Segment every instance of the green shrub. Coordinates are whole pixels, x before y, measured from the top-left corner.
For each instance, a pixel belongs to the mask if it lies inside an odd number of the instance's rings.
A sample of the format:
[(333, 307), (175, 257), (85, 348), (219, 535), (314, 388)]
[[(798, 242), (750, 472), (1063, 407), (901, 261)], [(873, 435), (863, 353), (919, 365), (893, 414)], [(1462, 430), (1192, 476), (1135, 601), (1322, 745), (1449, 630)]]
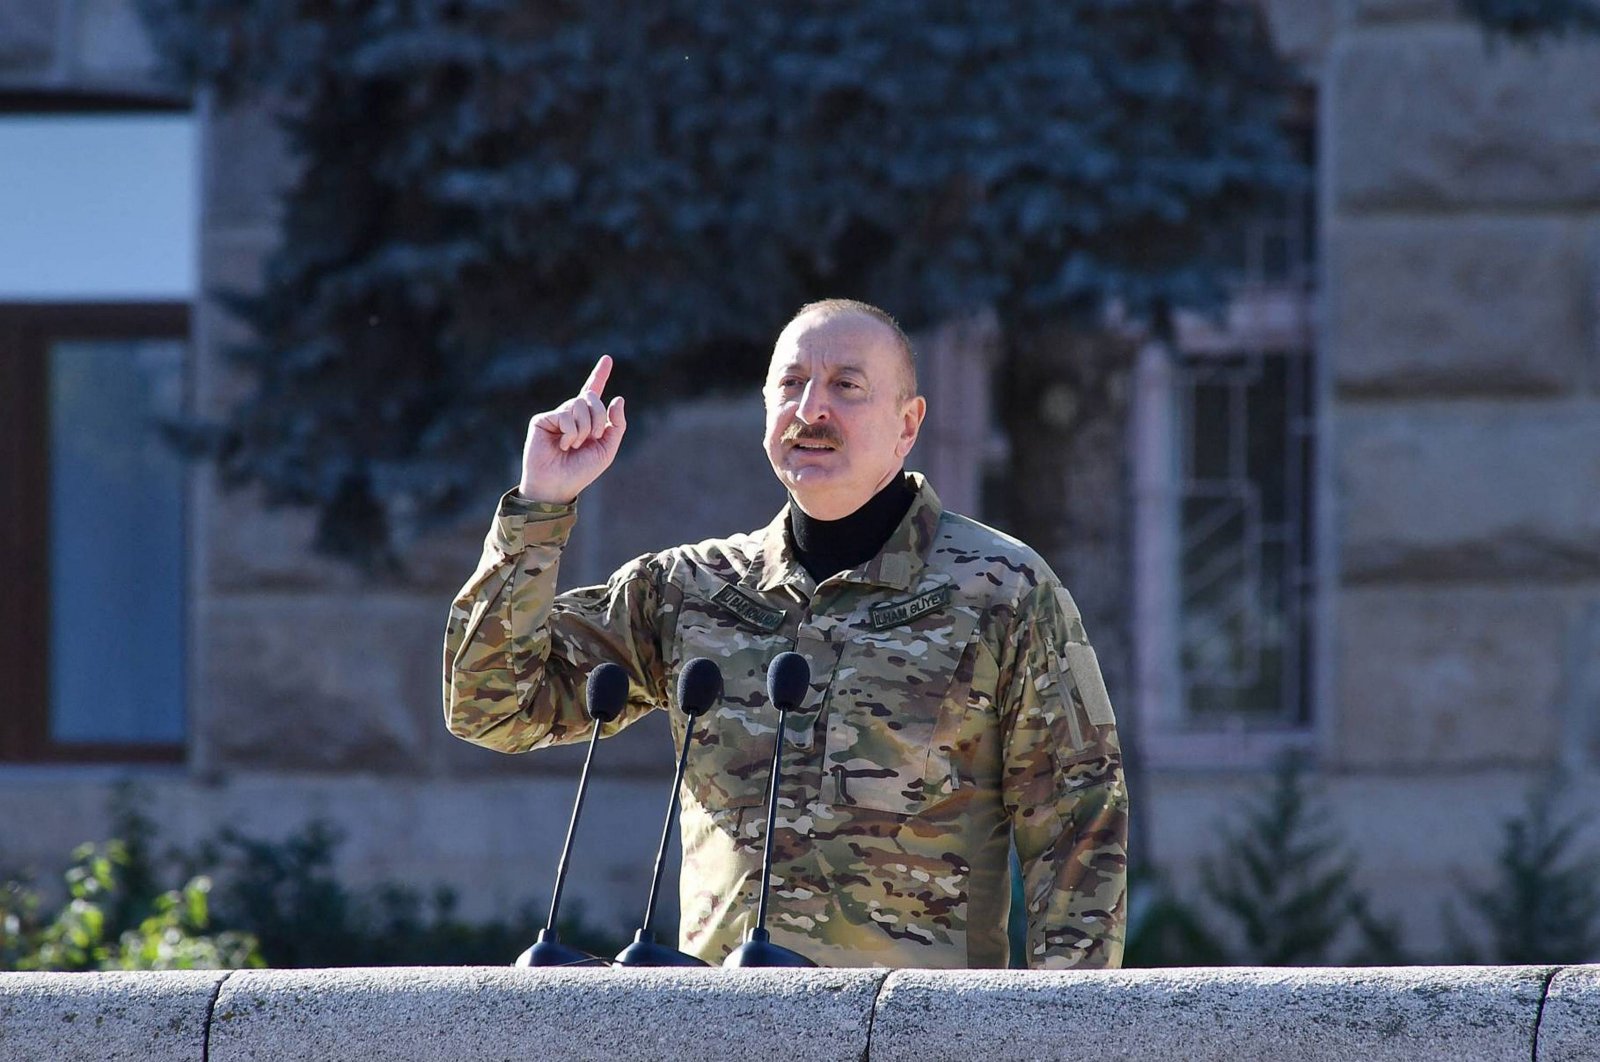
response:
[[(388, 882), (359, 892), (339, 882), (332, 867), (342, 837), (326, 823), (315, 821), (281, 841), (264, 841), (226, 830), (202, 849), (209, 865), (219, 868), (219, 916), (231, 925), (247, 927), (259, 937), (263, 955), (272, 967), (507, 964), (535, 939), (544, 921), (532, 903), (523, 904), (510, 918), (468, 923), (456, 914), (456, 893), (441, 886), (425, 901), (420, 890)], [(603, 956), (617, 953), (627, 941), (583, 921), (581, 905), (569, 903), (559, 927), (564, 942)]]
[(1511, 964), (1581, 963), (1600, 961), (1600, 859), (1591, 851), (1577, 851), (1577, 838), (1591, 820), (1581, 814), (1559, 819), (1556, 812), (1557, 788), (1551, 785), (1531, 793), (1524, 813), (1505, 821), (1493, 874), (1479, 881), (1462, 878), (1458, 882), (1466, 907), (1476, 915), (1481, 927), (1469, 936), (1452, 907), (1446, 907), (1445, 924), (1455, 961)]
[(1355, 861), (1326, 815), (1307, 790), (1302, 762), (1291, 756), (1282, 763), (1267, 794), (1246, 811), (1243, 822), (1225, 830), (1223, 854), (1202, 863), (1203, 892), (1230, 924), (1229, 962), (1272, 966), (1315, 965), (1331, 962), (1333, 945), (1350, 932), (1359, 940), (1357, 951), (1344, 961), (1404, 962), (1398, 926), (1373, 917), (1368, 900), (1353, 885)]
[[(506, 918), (471, 923), (458, 915), (456, 894), (442, 887), (427, 897), (414, 888), (390, 883), (363, 890), (349, 889), (333, 872), (341, 836), (325, 823), (315, 821), (280, 841), (266, 841), (226, 829), (191, 851), (173, 850), (159, 864), (154, 855), (156, 830), (136, 794), (122, 789), (116, 797), (115, 838), (78, 848), (65, 875), (66, 901), (49, 911), (40, 891), (23, 877), (0, 882), (0, 970), (200, 969), (250, 966), (297, 967), (408, 965), (508, 964), (535, 939), (543, 925), (542, 912), (529, 902)], [(559, 926), (564, 942), (602, 956), (615, 954), (627, 941), (583, 921), (581, 905), (569, 902)]]
[(176, 889), (155, 892), (155, 875), (147, 859), (147, 833), (131, 843), (122, 839), (79, 846), (65, 875), (67, 902), (46, 920), (40, 894), (24, 881), (7, 881), (0, 892), (0, 969), (46, 971), (212, 969), (262, 965), (255, 939), (248, 932), (213, 931), (209, 900), (211, 881), (204, 876), (195, 876)]

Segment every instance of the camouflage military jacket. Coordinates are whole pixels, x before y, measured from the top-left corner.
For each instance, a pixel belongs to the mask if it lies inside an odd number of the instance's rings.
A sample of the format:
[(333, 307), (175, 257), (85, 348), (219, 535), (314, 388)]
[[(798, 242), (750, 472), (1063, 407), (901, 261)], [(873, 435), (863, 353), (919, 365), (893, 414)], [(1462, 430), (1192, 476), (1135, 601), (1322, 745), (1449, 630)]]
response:
[[(556, 595), (557, 565), (576, 513), (572, 507), (503, 498), (479, 565), (451, 607), (445, 643), (444, 710), (453, 734), (510, 753), (588, 738), (582, 691), (590, 668), (609, 659), (631, 676), (629, 706), (607, 731), (673, 704), (681, 665), (699, 655), (717, 660), (725, 676), (725, 699), (696, 723), (681, 811), (680, 947), (715, 964), (743, 939), (758, 901), (768, 772), (777, 718), (763, 691), (766, 666), (782, 650), (800, 652), (811, 666), (811, 696), (788, 718), (768, 923), (773, 940), (828, 966), (999, 967), (1007, 964), (1008, 836), (1013, 834), (1022, 864), (1028, 923), (1026, 962), (1033, 967), (1105, 967), (1119, 965), (1123, 943), (1127, 801), (1111, 705), (1076, 607), (1045, 563), (1023, 544), (972, 520), (945, 511), (925, 481), (915, 476), (919, 495), (881, 553), (862, 567), (814, 583), (793, 555), (783, 512), (764, 530), (642, 555), (603, 584)], [(681, 743), (684, 716), (672, 710), (673, 733)]]

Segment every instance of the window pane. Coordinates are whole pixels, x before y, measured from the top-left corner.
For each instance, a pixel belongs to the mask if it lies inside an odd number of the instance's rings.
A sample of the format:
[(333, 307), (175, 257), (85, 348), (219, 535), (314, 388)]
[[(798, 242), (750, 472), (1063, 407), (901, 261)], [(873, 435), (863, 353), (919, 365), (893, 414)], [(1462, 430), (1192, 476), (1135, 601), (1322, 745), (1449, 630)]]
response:
[(1309, 720), (1308, 681), (1309, 612), (1306, 606), (1311, 585), (1310, 508), (1305, 476), (1310, 463), (1308, 356), (1298, 352), (1265, 352), (1185, 360), (1177, 377), (1188, 398), (1186, 436), (1189, 452), (1181, 497), (1180, 551), (1181, 599), (1180, 654), (1186, 706), (1191, 719), (1203, 725), (1245, 722), (1268, 726), (1302, 726)]
[(155, 419), (182, 411), (184, 343), (163, 339), (131, 341), (61, 341), (52, 346), (49, 359), (50, 423), (51, 739), (63, 743), (181, 742), (183, 738), (183, 463), (158, 436)]
[(196, 292), (198, 207), (195, 121), (189, 114), (132, 114), (98, 115), (0, 115), (0, 300), (187, 300)]

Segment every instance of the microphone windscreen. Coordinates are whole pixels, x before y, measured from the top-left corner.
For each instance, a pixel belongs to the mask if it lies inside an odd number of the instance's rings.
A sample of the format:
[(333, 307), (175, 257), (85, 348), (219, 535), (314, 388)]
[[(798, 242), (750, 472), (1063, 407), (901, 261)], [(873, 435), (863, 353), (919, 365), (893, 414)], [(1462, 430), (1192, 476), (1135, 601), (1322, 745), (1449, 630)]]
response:
[(789, 711), (798, 708), (808, 691), (810, 676), (809, 666), (804, 657), (794, 652), (783, 652), (771, 661), (767, 675), (767, 687), (769, 699), (776, 706)]
[(598, 665), (589, 674), (586, 686), (587, 710), (590, 717), (600, 723), (607, 723), (613, 720), (620, 714), (628, 699), (629, 682), (626, 671), (616, 663), (606, 662)]
[(677, 689), (679, 707), (687, 716), (696, 717), (711, 709), (723, 693), (723, 677), (717, 664), (709, 658), (697, 657), (689, 661), (680, 673)]

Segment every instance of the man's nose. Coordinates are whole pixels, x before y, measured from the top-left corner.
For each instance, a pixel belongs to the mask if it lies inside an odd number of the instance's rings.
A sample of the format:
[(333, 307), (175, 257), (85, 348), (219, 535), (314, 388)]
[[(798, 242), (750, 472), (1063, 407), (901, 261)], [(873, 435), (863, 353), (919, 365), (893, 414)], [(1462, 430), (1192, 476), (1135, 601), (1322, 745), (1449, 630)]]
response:
[(807, 383), (802, 393), (796, 415), (806, 423), (815, 423), (828, 415), (824, 389), (819, 382), (814, 379)]

